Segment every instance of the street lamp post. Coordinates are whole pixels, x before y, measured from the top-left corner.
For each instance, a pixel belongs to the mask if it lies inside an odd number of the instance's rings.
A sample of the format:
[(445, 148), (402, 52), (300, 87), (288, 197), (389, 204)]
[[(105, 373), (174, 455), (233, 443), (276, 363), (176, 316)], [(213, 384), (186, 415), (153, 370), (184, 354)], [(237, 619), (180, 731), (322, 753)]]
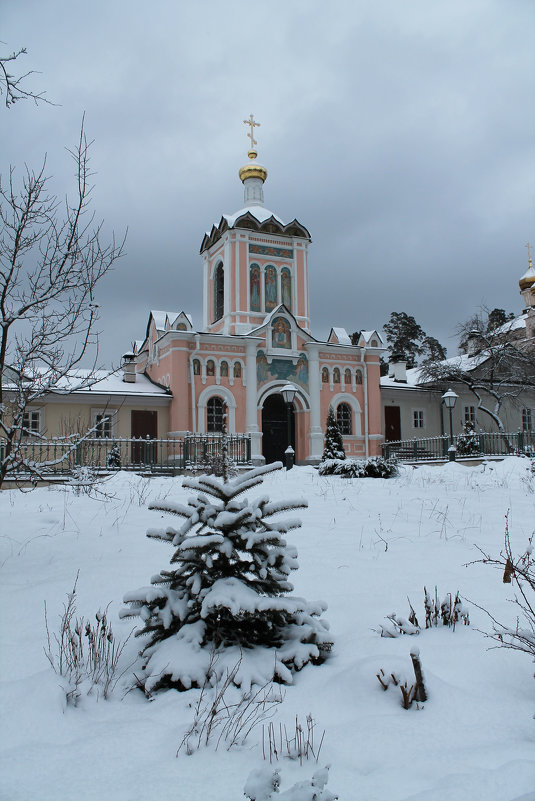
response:
[(442, 399), (446, 407), (449, 411), (450, 433), (450, 445), (448, 450), (449, 460), (454, 462), (456, 458), (456, 449), (453, 440), (453, 428), (452, 415), (453, 409), (459, 396), (450, 388), (443, 394)]
[(293, 383), (288, 383), (280, 389), (287, 407), (287, 436), (288, 446), (285, 452), (285, 456), (286, 470), (290, 470), (294, 464), (294, 450), (291, 441), (291, 410), (295, 396), (297, 392), (297, 388)]

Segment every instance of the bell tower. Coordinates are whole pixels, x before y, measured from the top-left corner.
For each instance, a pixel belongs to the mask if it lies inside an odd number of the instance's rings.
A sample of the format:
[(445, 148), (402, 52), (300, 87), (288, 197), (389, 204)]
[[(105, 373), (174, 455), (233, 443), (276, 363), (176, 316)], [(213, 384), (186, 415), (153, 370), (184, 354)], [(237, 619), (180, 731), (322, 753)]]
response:
[(204, 331), (235, 335), (247, 334), (263, 324), (268, 316), (282, 304), (292, 313), (300, 327), (310, 332), (308, 280), (308, 247), (311, 240), (309, 231), (295, 219), (286, 223), (265, 207), (263, 187), (268, 175), (267, 169), (257, 161), (255, 131), (260, 125), (251, 114), (248, 120), (243, 121), (250, 129), (247, 135), (250, 139), (249, 160), (238, 172), (244, 188), (244, 207), (237, 212), (223, 215), (218, 225), (205, 235), (200, 250), (203, 261), (204, 310), (203, 315)]

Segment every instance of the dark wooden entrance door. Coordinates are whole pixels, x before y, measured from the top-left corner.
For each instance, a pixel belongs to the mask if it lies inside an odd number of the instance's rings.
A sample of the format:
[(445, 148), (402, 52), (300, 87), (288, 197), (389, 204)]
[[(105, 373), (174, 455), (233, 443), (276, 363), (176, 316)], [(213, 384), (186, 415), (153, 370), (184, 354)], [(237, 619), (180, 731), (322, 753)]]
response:
[(131, 436), (136, 439), (141, 438), (146, 442), (132, 443), (132, 462), (136, 464), (154, 464), (157, 460), (157, 453), (156, 446), (148, 443), (147, 438), (152, 439), (156, 439), (158, 434), (157, 429), (157, 411), (152, 411), (131, 410)]
[(389, 442), (401, 440), (401, 430), (400, 407), (394, 406), (385, 406), (384, 410), (385, 420), (385, 441)]
[[(263, 437), (262, 441), (263, 453), (267, 463), (278, 461), (285, 461), (284, 452), (288, 446), (287, 407), (281, 394), (277, 393), (266, 398), (262, 412), (262, 429)], [(293, 405), (291, 411), (291, 444), (295, 451), (295, 419)]]

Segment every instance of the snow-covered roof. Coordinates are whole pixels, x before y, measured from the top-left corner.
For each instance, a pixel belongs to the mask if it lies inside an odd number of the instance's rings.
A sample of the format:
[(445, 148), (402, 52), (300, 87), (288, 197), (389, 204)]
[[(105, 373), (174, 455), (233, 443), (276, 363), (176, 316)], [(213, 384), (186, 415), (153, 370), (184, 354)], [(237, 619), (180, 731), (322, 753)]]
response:
[(420, 368), (412, 368), (406, 370), (406, 382), (396, 381), (393, 376), (382, 376), (380, 379), (380, 385), (383, 387), (394, 387), (398, 389), (400, 388), (412, 390), (423, 389), (424, 387), (420, 385), (421, 374), (422, 372)]
[[(286, 224), (280, 217), (268, 209), (262, 206), (256, 205), (243, 208), (233, 214), (223, 214), (224, 219), (226, 219), (230, 228), (233, 227), (238, 218), (249, 212), (253, 216), (261, 223), (264, 222), (272, 217), (283, 225)], [(209, 235), (210, 231), (206, 233)]]
[(341, 327), (332, 327), (332, 332), (336, 337), (339, 344), (344, 345), (352, 345), (351, 339), (347, 332), (345, 328)]
[(506, 322), (501, 326), (495, 329), (495, 333), (500, 334), (505, 334), (511, 332), (515, 330), (526, 329), (526, 315), (522, 314), (511, 320)]
[[(80, 368), (61, 378), (49, 391), (54, 394), (71, 394), (75, 395), (84, 393), (112, 395), (140, 395), (146, 397), (164, 397), (170, 395), (166, 389), (153, 382), (145, 375), (141, 373), (136, 373), (136, 381), (131, 383), (123, 381), (123, 374), (122, 369), (113, 372), (106, 370), (94, 370)], [(43, 380), (46, 381), (46, 372), (39, 370)], [(8, 384), (5, 389), (15, 388), (14, 384)], [(36, 375), (36, 382), (39, 382), (39, 375)]]
[[(432, 383), (429, 378), (425, 378), (423, 368), (419, 367), (406, 369), (406, 382), (397, 381), (391, 376), (381, 376), (380, 383), (382, 387), (389, 387), (413, 389), (426, 389), (426, 385)], [(464, 372), (470, 372), (487, 360), (488, 355), (484, 352), (472, 356), (463, 354), (444, 360), (439, 363), (445, 367), (449, 366), (454, 369)]]
[(377, 337), (381, 347), (384, 343), (384, 340), (381, 334), (376, 330), (370, 330), (368, 331), (361, 331), (360, 337), (364, 339), (365, 343), (368, 344), (372, 337)]
[[(169, 392), (164, 388), (153, 382), (144, 374), (137, 372), (135, 382), (131, 383), (123, 381), (123, 375), (122, 370), (111, 373), (104, 370), (96, 371), (96, 375), (97, 381), (84, 389), (74, 390), (74, 393), (81, 392), (87, 392), (103, 394), (132, 395), (139, 395), (157, 397), (168, 396)], [(62, 390), (61, 381), (57, 389)], [(85, 371), (87, 375), (91, 371)], [(68, 386), (68, 382), (66, 382), (66, 389)]]
[(154, 320), (157, 330), (165, 330), (167, 319), (174, 321), (180, 314), (180, 312), (174, 312), (158, 310), (150, 310), (150, 314)]

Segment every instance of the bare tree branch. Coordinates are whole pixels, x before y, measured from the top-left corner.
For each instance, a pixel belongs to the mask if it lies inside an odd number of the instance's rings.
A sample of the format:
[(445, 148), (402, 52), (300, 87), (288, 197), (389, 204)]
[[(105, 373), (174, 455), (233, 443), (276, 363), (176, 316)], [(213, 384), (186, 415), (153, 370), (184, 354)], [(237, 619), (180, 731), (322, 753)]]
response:
[(13, 63), (19, 58), (27, 54), (27, 49), (24, 47), (12, 52), (8, 56), (0, 55), (0, 95), (5, 95), (5, 104), (6, 108), (10, 108), (13, 104), (20, 100), (31, 99), (37, 104), (43, 102), (53, 105), (55, 105), (45, 97), (45, 92), (35, 92), (30, 89), (26, 89), (24, 85), (25, 80), (30, 76), (37, 73), (33, 69), (19, 75), (10, 72)]
[[(102, 242), (102, 222), (97, 223), (89, 207), (91, 190), (88, 141), (82, 120), (79, 140), (75, 148), (69, 151), (75, 165), (75, 189), (72, 200), (67, 197), (62, 203), (50, 190), (50, 177), (45, 174), (46, 160), (37, 173), (27, 167), (19, 188), (13, 167), (5, 183), (0, 179), (0, 393), (0, 438), (4, 439), (0, 464), (0, 482), (19, 460), (22, 440), (28, 433), (23, 421), (28, 407), (59, 386), (66, 394), (94, 384), (98, 353), (98, 307), (95, 301), (95, 290), (98, 283), (123, 253), (124, 241)], [(92, 368), (82, 374), (76, 369), (91, 356)]]

